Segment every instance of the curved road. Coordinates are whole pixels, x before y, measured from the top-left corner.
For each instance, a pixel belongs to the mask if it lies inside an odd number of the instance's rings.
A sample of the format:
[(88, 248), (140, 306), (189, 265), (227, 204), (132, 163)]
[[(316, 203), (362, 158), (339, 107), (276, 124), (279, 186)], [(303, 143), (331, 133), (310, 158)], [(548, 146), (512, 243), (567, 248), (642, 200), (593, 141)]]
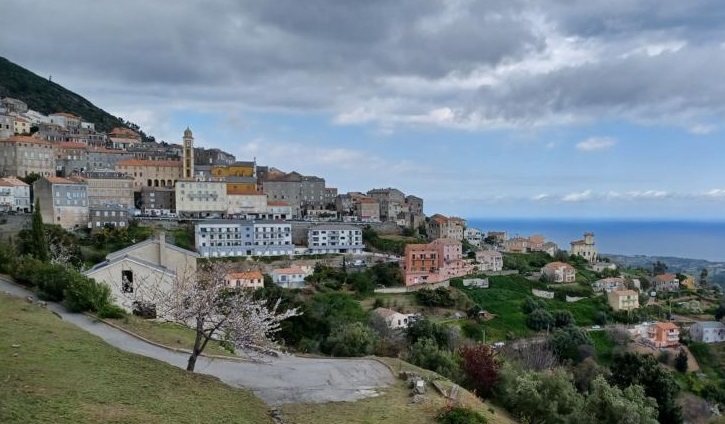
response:
[[(283, 355), (278, 358), (271, 358), (263, 363), (232, 361), (199, 357), (196, 366), (196, 372), (215, 376), (231, 386), (250, 389), (259, 397), (269, 405), (289, 403), (320, 403), (334, 401), (352, 401), (378, 395), (378, 389), (386, 387), (392, 383), (393, 375), (386, 366), (375, 360), (359, 359), (330, 359), (302, 358), (289, 355)], [(184, 369), (187, 363), (188, 355), (180, 352), (176, 352), (152, 345), (85, 315), (69, 313), (60, 305), (49, 302), (47, 307), (69, 322), (92, 334), (101, 338), (109, 344), (125, 351), (153, 358)], [(20, 297), (34, 296), (30, 291), (0, 277), (0, 290), (12, 295)]]

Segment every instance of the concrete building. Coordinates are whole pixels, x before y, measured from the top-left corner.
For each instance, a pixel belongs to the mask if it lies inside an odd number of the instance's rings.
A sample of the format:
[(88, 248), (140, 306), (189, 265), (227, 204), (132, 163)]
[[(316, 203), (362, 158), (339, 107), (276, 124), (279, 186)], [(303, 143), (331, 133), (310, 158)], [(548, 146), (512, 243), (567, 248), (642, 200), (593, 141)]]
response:
[(205, 220), (195, 225), (195, 246), (198, 252), (204, 257), (266, 256), (294, 255), (294, 246), (292, 242), (292, 233), (291, 224), (281, 221), (254, 221), (221, 219), (219, 220)]
[(233, 190), (228, 182), (226, 188), (227, 192), (226, 198), (227, 204), (226, 213), (231, 216), (247, 219), (254, 217), (258, 217), (267, 213), (268, 203), (266, 194), (256, 191)]
[(480, 229), (469, 227), (464, 230), (464, 239), (470, 244), (475, 247), (479, 247), (482, 245), (483, 237), (483, 233)]
[(134, 178), (134, 191), (140, 192), (143, 187), (173, 187), (178, 180), (181, 179), (182, 169), (182, 161), (152, 160), (129, 159), (118, 161), (115, 165), (115, 171), (126, 173)]
[(480, 271), (490, 271), (497, 272), (503, 270), (503, 257), (502, 253), (494, 250), (483, 250), (476, 252), (476, 260), (479, 264), (478, 266)]
[(431, 217), (428, 223), (427, 233), (430, 240), (433, 240), (441, 238), (448, 238), (453, 240), (462, 241), (464, 236), (464, 229), (466, 225), (466, 221), (464, 219), (455, 217), (446, 217), (440, 214), (436, 214)]
[(81, 127), (81, 118), (73, 114), (65, 112), (56, 112), (48, 115), (49, 121), (50, 124), (54, 124), (59, 126), (66, 130), (77, 129)]
[(459, 241), (444, 238), (435, 240), (427, 244), (406, 244), (404, 257), (401, 262), (406, 287), (421, 284), (437, 283), (465, 275), (468, 271), (462, 260), (462, 247)]
[(5, 176), (12, 176), (25, 177), (33, 173), (37, 174), (44, 177), (55, 176), (55, 156), (53, 146), (48, 142), (32, 136), (13, 136), (5, 140), (0, 140), (0, 175)]
[(160, 216), (165, 216), (176, 212), (176, 192), (174, 187), (142, 187), (141, 194), (141, 205), (136, 205), (142, 210), (145, 215)]
[(268, 172), (265, 179), (262, 183), (262, 190), (268, 197), (268, 201), (285, 201), (289, 203), (292, 208), (292, 212), (294, 216), (302, 216), (305, 209), (319, 209), (325, 207), (324, 202), (326, 197), (325, 184), (325, 180), (321, 178), (313, 176), (304, 176), (296, 172), (287, 173), (277, 172)]
[(281, 287), (289, 289), (297, 289), (304, 288), (306, 285), (305, 278), (312, 274), (312, 269), (308, 267), (290, 266), (292, 267), (280, 268), (272, 270), (271, 275), (273, 282)]
[(99, 208), (102, 206), (112, 206), (116, 209), (123, 210), (130, 212), (134, 209), (134, 202), (133, 179), (127, 175), (122, 173), (111, 171), (91, 171), (82, 175), (82, 179), (88, 184), (88, 203), (90, 208)]
[(87, 166), (86, 171), (114, 171), (118, 162), (134, 158), (132, 153), (122, 150), (109, 149), (101, 146), (88, 146), (86, 151), (87, 159)]
[(6, 193), (7, 200), (0, 203), (7, 202), (4, 207), (1, 203), (0, 205), (0, 210), (22, 212), (29, 212), (32, 210), (32, 206), (30, 194), (30, 186), (24, 182), (15, 177), (5, 177), (0, 179), (0, 190)]
[(615, 311), (630, 311), (639, 308), (639, 297), (638, 293), (632, 290), (615, 290), (607, 293), (607, 299), (610, 306)]
[(373, 313), (383, 319), (388, 327), (388, 328), (393, 329), (405, 329), (413, 322), (415, 314), (403, 314), (391, 309), (379, 307), (373, 310)]
[[(132, 312), (146, 306), (150, 306), (155, 309), (154, 303), (157, 299), (157, 293), (169, 294), (178, 278), (195, 278), (196, 274), (198, 254), (175, 246), (166, 242), (163, 232), (157, 238), (146, 240), (121, 250), (108, 254), (105, 261), (86, 271), (85, 275), (107, 285), (111, 288), (111, 295), (114, 302), (128, 312)], [(161, 316), (158, 318), (171, 318)]]
[(266, 216), (260, 216), (260, 218), (274, 220), (286, 220), (292, 218), (292, 209), (290, 205), (286, 202), (282, 201), (267, 201), (267, 209)]
[(658, 292), (671, 292), (679, 290), (679, 281), (675, 274), (662, 274), (655, 276), (652, 280), (652, 287), (654, 291)]
[(379, 204), (380, 211), (379, 212), (380, 220), (384, 222), (389, 221), (395, 221), (400, 213), (402, 212), (405, 206), (405, 197), (404, 193), (397, 189), (393, 188), (382, 188), (380, 189), (372, 189), (367, 192), (367, 196), (377, 201)]
[(350, 253), (354, 254), (358, 254), (362, 253), (364, 246), (362, 238), (362, 230), (358, 227), (350, 225), (330, 224), (311, 226), (308, 231), (308, 252), (314, 254), (330, 254), (339, 253), (346, 254)]
[(109, 227), (118, 228), (124, 228), (128, 226), (132, 215), (129, 209), (118, 204), (101, 204), (99, 205), (94, 205), (89, 207), (89, 225), (92, 232), (97, 232)]
[(142, 140), (140, 135), (131, 129), (123, 127), (115, 127), (108, 134), (108, 140), (112, 148), (116, 149), (127, 150), (132, 148), (137, 145), (141, 144)]
[(690, 337), (695, 342), (713, 343), (725, 342), (725, 324), (717, 321), (704, 321), (702, 322), (698, 322), (692, 325), (689, 330)]
[(12, 116), (4, 114), (0, 114), (0, 140), (7, 139), (14, 135), (14, 126)]
[(541, 269), (542, 274), (550, 281), (556, 283), (570, 283), (575, 281), (576, 271), (574, 267), (566, 263), (560, 262), (550, 262)]
[(48, 224), (56, 224), (67, 230), (74, 230), (88, 228), (89, 214), (87, 190), (88, 186), (85, 182), (71, 180), (58, 177), (46, 177), (38, 180), (33, 184), (34, 197), (39, 201), (43, 221)]
[(584, 233), (584, 238), (580, 240), (573, 241), (570, 243), (571, 245), (570, 255), (577, 255), (582, 257), (591, 263), (597, 262), (598, 258), (598, 254), (594, 239), (594, 234), (590, 232)]
[(625, 282), (624, 278), (618, 277), (610, 277), (597, 280), (592, 285), (593, 291), (598, 292), (610, 292), (614, 291), (625, 290), (626, 288)]
[(175, 187), (176, 195), (176, 210), (179, 215), (199, 217), (219, 217), (226, 215), (228, 206), (227, 191), (227, 186), (225, 181), (221, 180), (192, 180), (185, 179), (178, 181)]
[(259, 271), (246, 271), (244, 272), (235, 272), (226, 274), (225, 279), (228, 288), (247, 289), (255, 290), (264, 287), (264, 279), (263, 274)]
[(674, 347), (679, 345), (679, 329), (676, 324), (669, 322), (657, 322), (650, 325), (647, 334), (646, 341), (656, 348)]

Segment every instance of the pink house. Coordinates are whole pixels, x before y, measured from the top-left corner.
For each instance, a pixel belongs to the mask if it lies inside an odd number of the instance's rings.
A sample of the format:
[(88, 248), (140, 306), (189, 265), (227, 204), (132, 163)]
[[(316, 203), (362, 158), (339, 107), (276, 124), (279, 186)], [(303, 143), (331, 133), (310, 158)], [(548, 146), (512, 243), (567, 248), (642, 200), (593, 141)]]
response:
[(541, 271), (543, 275), (547, 277), (551, 281), (557, 283), (569, 283), (575, 281), (576, 271), (574, 267), (566, 263), (560, 262), (551, 262), (544, 266)]
[(410, 286), (420, 284), (435, 283), (466, 275), (471, 267), (462, 260), (462, 243), (456, 240), (444, 238), (439, 238), (428, 244), (410, 244), (406, 246), (405, 256), (401, 262), (406, 286)]

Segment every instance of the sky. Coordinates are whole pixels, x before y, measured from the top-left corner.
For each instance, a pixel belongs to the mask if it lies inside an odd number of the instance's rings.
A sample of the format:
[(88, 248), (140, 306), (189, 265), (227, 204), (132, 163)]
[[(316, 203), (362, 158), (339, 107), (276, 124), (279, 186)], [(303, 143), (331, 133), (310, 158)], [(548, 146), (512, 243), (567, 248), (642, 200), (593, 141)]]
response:
[(345, 192), (392, 186), (425, 199), (425, 212), (467, 217), (720, 220), (725, 209), (725, 143), (721, 143), (725, 98), (725, 4), (715, 1), (633, 0), (244, 0), (187, 1), (3, 0), (0, 55), (78, 93), (109, 112), (128, 119), (159, 140), (179, 142), (187, 125), (193, 130), (197, 146), (220, 148), (243, 160), (325, 178), (328, 185)]

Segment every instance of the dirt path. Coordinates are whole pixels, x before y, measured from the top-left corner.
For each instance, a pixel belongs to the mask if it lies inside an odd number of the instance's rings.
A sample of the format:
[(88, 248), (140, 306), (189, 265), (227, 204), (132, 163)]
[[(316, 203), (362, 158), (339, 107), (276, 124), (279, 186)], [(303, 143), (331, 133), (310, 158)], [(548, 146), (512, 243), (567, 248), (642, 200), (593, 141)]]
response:
[[(266, 404), (275, 405), (289, 403), (321, 403), (335, 401), (353, 401), (378, 395), (378, 390), (389, 386), (394, 379), (390, 370), (378, 361), (365, 359), (302, 358), (289, 355), (284, 355), (278, 358), (271, 358), (263, 363), (233, 361), (200, 357), (196, 365), (196, 372), (215, 376), (231, 386), (252, 389)], [(188, 359), (188, 355), (159, 347), (148, 343), (85, 315), (69, 313), (60, 305), (48, 302), (48, 308), (65, 320), (101, 338), (109, 344), (125, 351), (153, 358), (184, 369)], [(28, 290), (0, 277), (0, 290), (15, 296), (24, 297), (33, 295)]]

